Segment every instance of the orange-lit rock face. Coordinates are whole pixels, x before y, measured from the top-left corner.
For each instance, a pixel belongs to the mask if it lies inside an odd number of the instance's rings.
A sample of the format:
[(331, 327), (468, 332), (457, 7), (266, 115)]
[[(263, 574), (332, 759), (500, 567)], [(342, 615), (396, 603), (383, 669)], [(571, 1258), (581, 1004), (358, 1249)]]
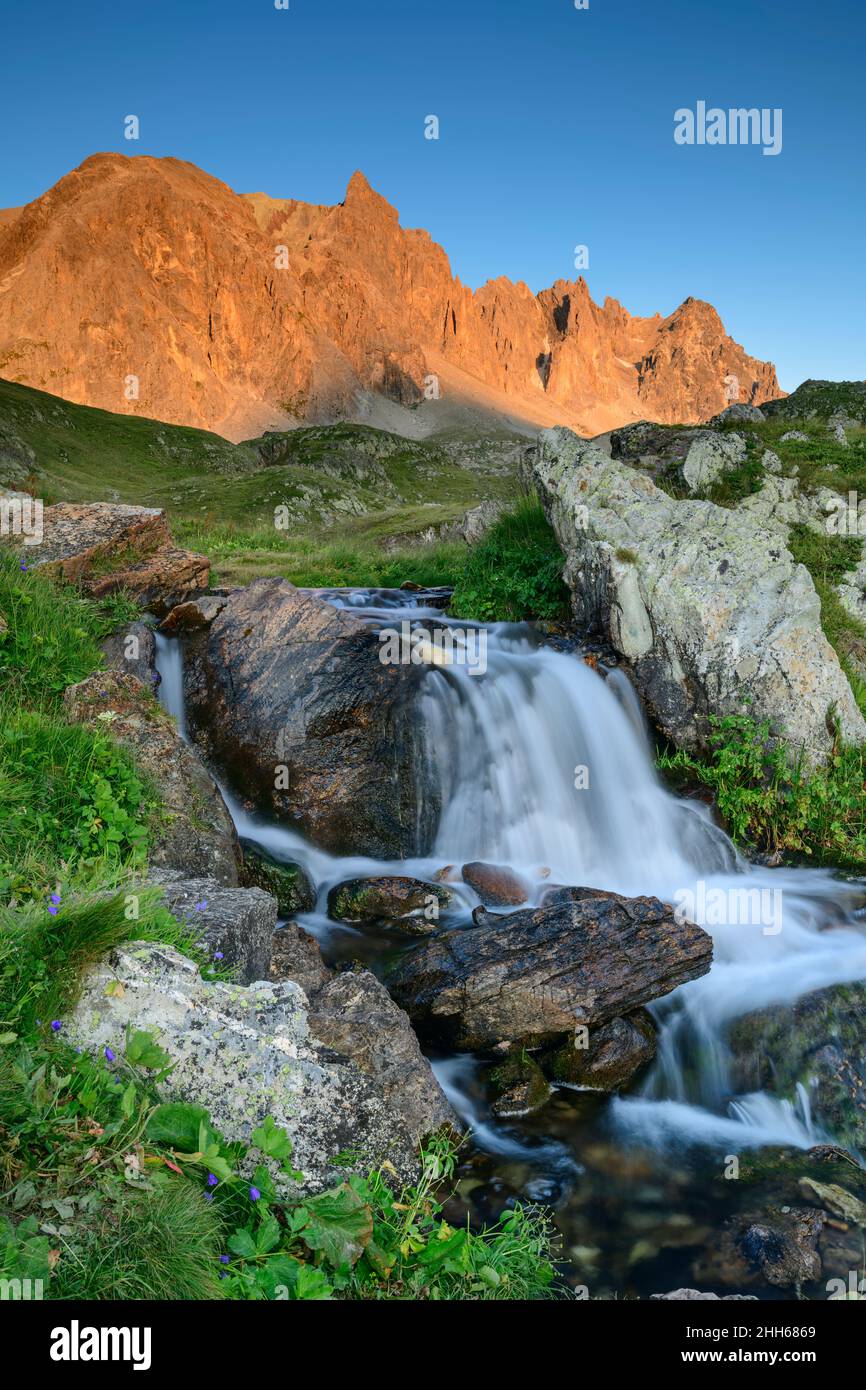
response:
[(501, 277), (472, 292), (452, 276), (447, 256), (424, 231), (401, 229), (397, 212), (356, 172), (341, 205), (326, 207), (237, 193), (194, 166), (177, 160), (102, 154), (93, 156), (32, 204), (0, 214), (0, 375), (93, 406), (207, 428), (238, 440), (296, 420), (356, 414), (359, 391), (372, 391), (408, 406), (421, 401), (444, 364), (483, 386), (486, 402), (546, 424), (558, 417), (593, 433), (640, 417), (669, 422), (703, 420), (729, 403), (725, 379), (737, 378), (740, 400), (759, 403), (780, 394), (773, 366), (750, 357), (728, 337), (713, 307), (690, 298), (669, 317), (634, 318), (613, 299), (596, 306), (582, 278), (536, 294)]

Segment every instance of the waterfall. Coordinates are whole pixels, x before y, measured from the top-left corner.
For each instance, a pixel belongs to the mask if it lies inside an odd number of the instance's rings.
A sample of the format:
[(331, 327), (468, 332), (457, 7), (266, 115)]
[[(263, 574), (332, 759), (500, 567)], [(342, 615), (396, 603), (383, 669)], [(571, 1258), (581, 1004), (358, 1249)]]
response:
[[(486, 668), (482, 674), (457, 664), (431, 667), (421, 692), (426, 758), (441, 791), (443, 809), (432, 856), (398, 863), (328, 855), (283, 826), (246, 812), (227, 787), (222, 788), (239, 833), (278, 858), (302, 862), (318, 888), (317, 910), (299, 919), (324, 942), (357, 930), (327, 921), (325, 906), (328, 887), (346, 877), (398, 872), (429, 878), (443, 866), (478, 859), (509, 864), (526, 878), (535, 900), (550, 883), (593, 887), (630, 896), (651, 895), (676, 904), (714, 936), (712, 971), (652, 1006), (660, 1028), (659, 1056), (642, 1094), (613, 1101), (610, 1112), (618, 1128), (638, 1142), (664, 1144), (672, 1140), (737, 1146), (786, 1143), (806, 1147), (823, 1134), (805, 1095), (732, 1097), (724, 1036), (731, 1019), (762, 1006), (785, 1003), (824, 986), (866, 978), (866, 939), (853, 914), (863, 888), (837, 881), (828, 870), (754, 867), (739, 854), (702, 804), (672, 796), (656, 772), (640, 706), (626, 677), (618, 672), (605, 679), (576, 656), (544, 648), (524, 626), (496, 625), (486, 629)], [(393, 619), (396, 608), (446, 624), (439, 610), (404, 594), (333, 591), (324, 596), (378, 625)], [(157, 637), (162, 700), (184, 731), (180, 644)], [(478, 901), (466, 886), (456, 885), (457, 903), (465, 916)], [(460, 1070), (445, 1068), (450, 1094), (458, 1095)], [(464, 1111), (478, 1133), (485, 1127), (467, 1098)]]

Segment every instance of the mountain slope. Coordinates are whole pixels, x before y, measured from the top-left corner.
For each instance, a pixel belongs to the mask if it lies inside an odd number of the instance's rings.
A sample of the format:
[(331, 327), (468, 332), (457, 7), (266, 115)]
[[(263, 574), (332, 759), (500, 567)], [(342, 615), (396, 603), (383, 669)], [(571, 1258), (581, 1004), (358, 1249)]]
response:
[[(401, 229), (397, 212), (356, 172), (340, 205), (328, 207), (236, 193), (215, 178), (179, 159), (95, 154), (32, 204), (0, 214), (0, 375), (90, 405), (209, 429), (236, 440), (304, 419), (365, 418), (379, 424), (378, 410), (394, 405), (406, 433), (424, 433), (454, 422), (451, 411), (480, 393), (482, 409), (534, 424), (567, 423), (590, 434), (637, 418), (677, 421), (704, 419), (725, 405), (725, 378), (737, 377), (741, 399), (759, 403), (780, 395), (773, 366), (750, 357), (728, 336), (712, 306), (690, 298), (669, 317), (634, 318), (613, 299), (595, 305), (583, 278), (533, 295), (527, 286), (499, 277), (473, 292), (453, 277), (446, 254), (424, 231)], [(439, 381), (440, 399), (430, 399), (432, 376)]]

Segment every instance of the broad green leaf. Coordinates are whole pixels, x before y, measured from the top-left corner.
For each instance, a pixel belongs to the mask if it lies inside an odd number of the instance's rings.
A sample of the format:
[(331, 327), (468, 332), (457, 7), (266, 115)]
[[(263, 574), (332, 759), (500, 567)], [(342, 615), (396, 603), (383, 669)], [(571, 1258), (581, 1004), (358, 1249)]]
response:
[(307, 1222), (300, 1234), (309, 1249), (321, 1252), (335, 1270), (356, 1263), (372, 1236), (373, 1220), (371, 1209), (346, 1183), (337, 1188), (306, 1201)]

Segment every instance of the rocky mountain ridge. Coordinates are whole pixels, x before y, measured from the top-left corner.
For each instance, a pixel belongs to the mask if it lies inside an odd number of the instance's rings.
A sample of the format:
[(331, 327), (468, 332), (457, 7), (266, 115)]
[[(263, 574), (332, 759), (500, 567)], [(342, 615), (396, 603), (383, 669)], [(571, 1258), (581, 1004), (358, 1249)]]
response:
[(524, 284), (497, 277), (474, 292), (453, 276), (446, 253), (425, 231), (401, 228), (397, 211), (356, 172), (341, 203), (331, 207), (237, 192), (180, 159), (93, 155), (34, 202), (0, 214), (0, 375), (82, 404), (210, 429), (235, 441), (296, 422), (354, 418), (422, 434), (453, 423), (456, 410), (543, 426), (563, 422), (589, 435), (641, 418), (669, 422), (702, 421), (723, 407), (734, 389), (740, 400), (758, 405), (781, 395), (773, 366), (750, 356), (728, 336), (713, 306), (690, 297), (669, 316), (633, 317), (613, 298), (596, 305), (584, 279), (560, 281), (536, 295)]

